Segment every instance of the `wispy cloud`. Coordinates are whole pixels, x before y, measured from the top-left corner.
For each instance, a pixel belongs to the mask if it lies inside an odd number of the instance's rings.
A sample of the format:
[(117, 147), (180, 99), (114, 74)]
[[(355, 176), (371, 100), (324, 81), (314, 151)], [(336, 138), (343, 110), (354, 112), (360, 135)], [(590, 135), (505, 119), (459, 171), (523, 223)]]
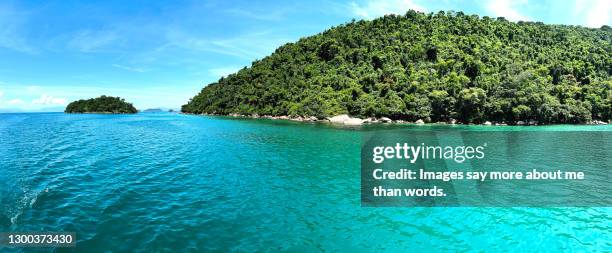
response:
[(20, 99), (14, 99), (4, 100), (5, 94), (3, 91), (0, 91), (0, 108), (7, 106), (15, 106), (24, 104), (24, 101)]
[(255, 11), (253, 10), (248, 10), (236, 8), (231, 8), (233, 9), (228, 9), (223, 12), (237, 17), (257, 20), (266, 21), (280, 21), (284, 19), (286, 11), (286, 9), (264, 10)]
[(362, 18), (371, 19), (382, 16), (386, 14), (402, 14), (406, 13), (409, 9), (425, 12), (426, 8), (416, 3), (412, 0), (367, 0), (364, 4), (360, 4), (355, 2), (350, 3), (350, 8), (353, 14), (357, 16)]
[(82, 30), (75, 33), (72, 38), (68, 43), (68, 46), (82, 52), (94, 52), (111, 45), (115, 42), (119, 41), (121, 37), (117, 31), (111, 30)]
[(5, 111), (8, 109), (22, 111), (46, 111), (50, 110), (61, 111), (66, 104), (71, 101), (96, 97), (103, 95), (119, 96), (134, 104), (137, 108), (141, 109), (161, 107), (177, 108), (186, 102), (202, 88), (202, 83), (197, 80), (184, 80), (171, 83), (152, 83), (145, 89), (134, 85), (130, 83), (126, 83), (120, 87), (107, 85), (106, 83), (95, 83), (81, 84), (77, 86), (70, 86), (42, 84), (39, 89), (33, 92), (28, 90), (29, 85), (17, 84), (3, 84), (2, 89), (5, 94), (4, 99), (0, 101), (0, 111)]
[(518, 6), (526, 6), (529, 2), (526, 0), (520, 0), (516, 1), (506, 0), (490, 0), (485, 3), (485, 8), (492, 16), (497, 17), (503, 17), (511, 21), (528, 21), (532, 19), (522, 14), (518, 10)]
[(612, 3), (608, 0), (595, 0), (591, 1), (583, 0), (576, 0), (574, 8), (574, 16), (582, 20), (582, 25), (589, 27), (599, 28), (603, 25), (608, 25), (612, 22), (611, 18), (612, 14)]
[(143, 73), (149, 71), (143, 68), (135, 67), (134, 67), (117, 64), (112, 64), (113, 67), (121, 69), (128, 71), (133, 72)]
[(19, 99), (12, 99), (5, 102), (6, 105), (14, 106), (17, 105), (21, 105), (25, 103), (23, 100)]
[(254, 33), (246, 33), (227, 38), (211, 38), (195, 36), (184, 33), (180, 33), (175, 31), (167, 33), (167, 39), (171, 45), (178, 46), (189, 50), (210, 52), (230, 56), (251, 60), (263, 57), (273, 52), (274, 49), (290, 40), (278, 36), (278, 34), (273, 34), (267, 31)]
[(38, 52), (27, 43), (25, 34), (24, 34), (28, 16), (28, 13), (19, 10), (13, 6), (6, 3), (0, 3), (0, 47), (9, 49), (25, 53), (34, 54)]
[(26, 87), (26, 90), (29, 92), (35, 92), (40, 91), (42, 87), (37, 85), (30, 85)]
[(64, 98), (59, 98), (47, 95), (48, 94), (42, 94), (39, 99), (35, 99), (31, 102), (34, 104), (43, 105), (62, 105), (66, 104), (66, 99)]
[(2, 86), (2, 97), (0, 97), (0, 109), (16, 109), (20, 111), (38, 111), (65, 105), (68, 100), (63, 96), (56, 96), (56, 94), (61, 94), (62, 91), (54, 88), (44, 87), (36, 85), (12, 84), (1, 82)]

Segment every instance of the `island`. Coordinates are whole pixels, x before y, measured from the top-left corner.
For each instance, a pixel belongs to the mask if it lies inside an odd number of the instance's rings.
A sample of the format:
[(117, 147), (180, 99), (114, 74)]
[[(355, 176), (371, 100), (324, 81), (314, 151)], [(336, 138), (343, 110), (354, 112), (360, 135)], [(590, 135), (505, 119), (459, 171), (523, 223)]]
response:
[(137, 113), (137, 109), (130, 103), (126, 102), (123, 98), (102, 95), (100, 97), (83, 100), (74, 101), (68, 104), (65, 110), (65, 113), (98, 113), (121, 114), (132, 114)]
[(163, 110), (159, 108), (149, 108), (151, 109), (146, 109), (142, 112), (153, 113), (158, 113), (163, 112)]
[(459, 122), (468, 124), (521, 124), (526, 121), (542, 124), (579, 124), (593, 122), (609, 122), (612, 116), (612, 30), (608, 25), (597, 28), (561, 25), (549, 25), (538, 22), (511, 22), (503, 18), (482, 17), (452, 11), (427, 14), (410, 10), (403, 15), (389, 15), (369, 21), (363, 20), (349, 22), (320, 33), (277, 48), (274, 53), (232, 74), (206, 86), (181, 109), (183, 113), (221, 115), (251, 115), (259, 117), (323, 119), (341, 115), (366, 119), (370, 118), (410, 122)]

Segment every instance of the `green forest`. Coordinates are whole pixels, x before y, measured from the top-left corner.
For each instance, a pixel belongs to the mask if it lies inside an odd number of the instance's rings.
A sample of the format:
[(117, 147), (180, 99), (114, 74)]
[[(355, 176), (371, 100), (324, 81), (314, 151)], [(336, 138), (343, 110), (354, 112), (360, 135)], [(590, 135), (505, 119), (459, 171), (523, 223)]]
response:
[(353, 21), (280, 47), (271, 55), (255, 61), (252, 65), (206, 86), (181, 109), (184, 113), (205, 114), (219, 114), (314, 116), (321, 118), (342, 114), (360, 117), (387, 117), (397, 120), (436, 122), (454, 119), (465, 123), (535, 121), (542, 123), (584, 123), (594, 120), (609, 121), (612, 116), (612, 30), (608, 25), (597, 29), (562, 25), (549, 25), (538, 22), (510, 22), (503, 18), (480, 17), (452, 11), (426, 14), (409, 10), (405, 15), (389, 15), (370, 21)]
[(80, 100), (72, 102), (68, 104), (65, 110), (66, 113), (115, 113), (119, 114), (124, 113), (137, 113), (136, 108), (132, 104), (127, 102), (123, 99), (119, 97), (115, 97), (102, 95), (101, 97), (84, 100)]

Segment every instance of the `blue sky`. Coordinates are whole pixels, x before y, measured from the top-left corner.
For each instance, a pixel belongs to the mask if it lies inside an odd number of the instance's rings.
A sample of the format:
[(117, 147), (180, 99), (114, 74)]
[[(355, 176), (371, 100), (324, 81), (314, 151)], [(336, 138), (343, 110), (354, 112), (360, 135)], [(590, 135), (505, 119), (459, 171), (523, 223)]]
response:
[(276, 47), (319, 32), (352, 19), (371, 19), (389, 13), (404, 13), (409, 9), (424, 11), (454, 10), (491, 17), (503, 16), (510, 20), (527, 20), (595, 27), (611, 24), (612, 8), (608, 0), (578, 0), (546, 1), (524, 0), (513, 1), (505, 0), (460, 1), (456, 0), (429, 1), (425, 0), (283, 1), (33, 1), (20, 1), (2, 0), (0, 4), (0, 111), (61, 111), (68, 102), (83, 98), (95, 97), (103, 94), (124, 97), (139, 109), (161, 107), (178, 108), (207, 84), (216, 80), (272, 53)]

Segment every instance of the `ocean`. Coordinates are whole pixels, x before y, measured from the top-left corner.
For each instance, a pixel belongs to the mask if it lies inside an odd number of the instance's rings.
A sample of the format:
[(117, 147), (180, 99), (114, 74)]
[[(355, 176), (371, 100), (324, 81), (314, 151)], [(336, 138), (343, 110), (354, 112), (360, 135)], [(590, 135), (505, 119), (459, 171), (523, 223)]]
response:
[[(0, 114), (0, 231), (68, 231), (76, 233), (77, 244), (74, 248), (43, 248), (36, 251), (71, 252), (280, 252), (415, 252), (460, 251), (464, 252), (517, 251), (540, 252), (577, 251), (595, 252), (612, 250), (612, 208), (438, 207), (362, 207), (360, 196), (360, 148), (363, 134), (384, 129), (404, 128), (408, 131), (443, 131), (495, 129), (510, 131), (552, 130), (559, 131), (612, 131), (611, 126), (571, 126), (567, 125), (534, 127), (448, 126), (372, 126), (346, 128), (317, 123), (304, 123), (275, 120), (198, 116), (169, 113), (142, 113), (130, 115), (65, 114), (61, 113), (26, 113), (22, 114)], [(23, 252), (33, 248), (5, 248), (1, 252)]]

